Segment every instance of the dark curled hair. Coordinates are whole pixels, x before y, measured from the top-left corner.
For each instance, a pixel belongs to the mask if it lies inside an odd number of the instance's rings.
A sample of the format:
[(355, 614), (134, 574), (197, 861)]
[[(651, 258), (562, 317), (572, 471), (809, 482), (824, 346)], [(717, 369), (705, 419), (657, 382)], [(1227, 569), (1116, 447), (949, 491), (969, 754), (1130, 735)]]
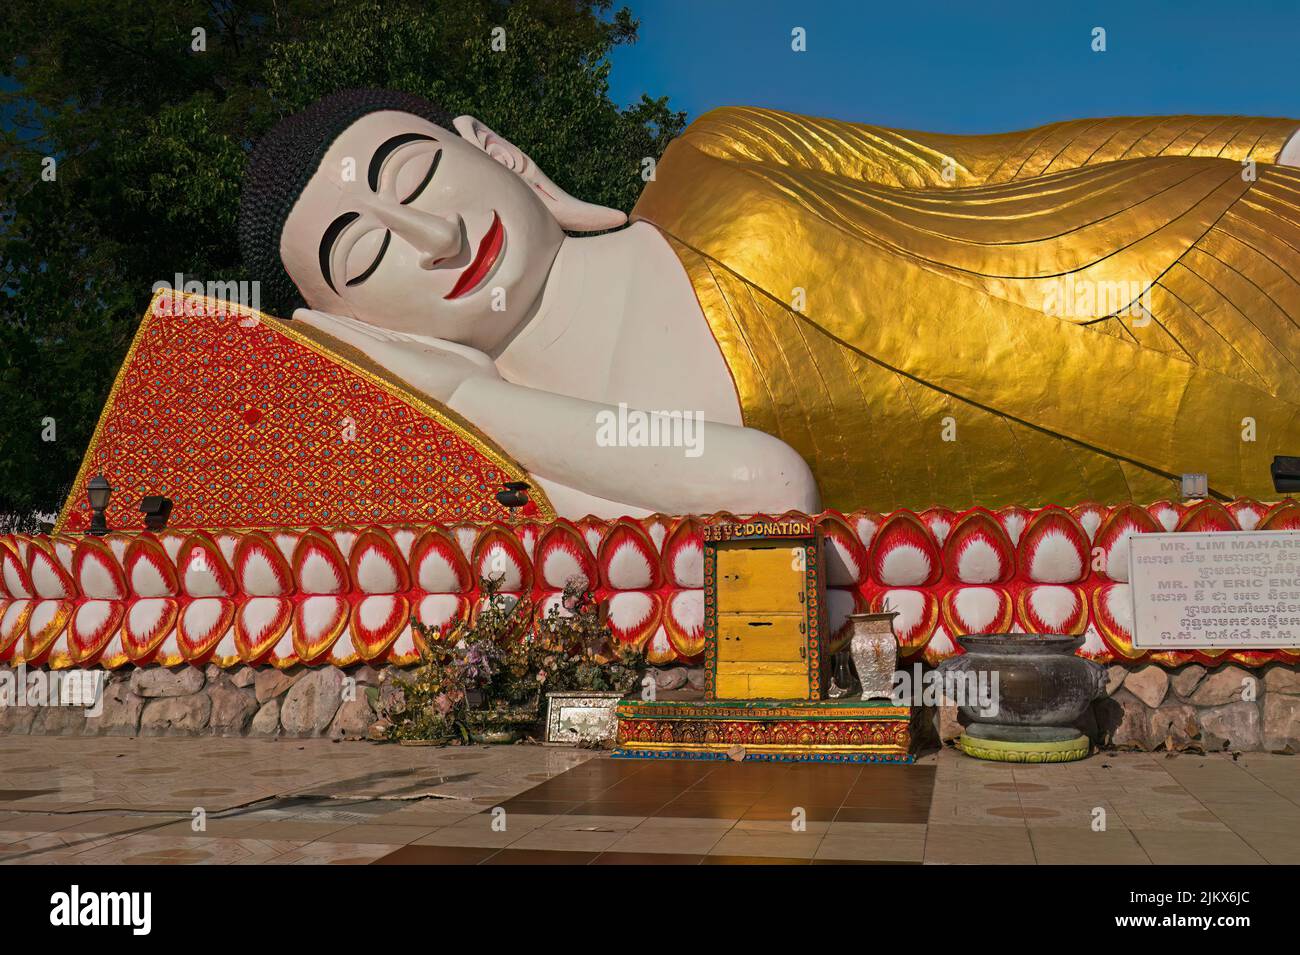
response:
[(289, 214), (332, 143), (356, 120), (375, 111), (394, 110), (416, 115), (455, 133), (450, 114), (422, 97), (398, 91), (363, 89), (341, 91), (325, 96), (302, 111), (280, 121), (254, 147), (244, 181), (239, 210), (237, 232), (244, 266), (252, 279), (261, 281), (261, 301), (266, 310), (288, 317), (293, 309), (306, 305), (300, 292), (287, 273), (280, 258), (280, 237)]

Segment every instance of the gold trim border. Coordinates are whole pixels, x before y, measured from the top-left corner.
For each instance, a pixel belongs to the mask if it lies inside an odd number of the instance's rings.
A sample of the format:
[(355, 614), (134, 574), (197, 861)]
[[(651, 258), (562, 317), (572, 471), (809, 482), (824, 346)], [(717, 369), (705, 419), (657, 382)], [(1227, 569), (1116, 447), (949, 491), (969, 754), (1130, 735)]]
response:
[(907, 706), (850, 706), (836, 707), (821, 701), (805, 701), (808, 706), (796, 708), (785, 705), (776, 705), (769, 708), (701, 704), (690, 701), (681, 701), (678, 708), (662, 703), (649, 703), (626, 702), (618, 704), (616, 711), (618, 716), (629, 720), (722, 721), (760, 724), (776, 721), (793, 722), (849, 722), (866, 723), (909, 720), (913, 709)]
[(818, 744), (814, 745), (784, 744), (759, 744), (720, 742), (714, 743), (670, 743), (627, 741), (619, 741), (618, 748), (625, 750), (712, 752), (725, 753), (736, 745), (743, 746), (745, 750), (761, 753), (796, 754), (805, 753), (890, 753), (905, 754), (909, 752), (909, 747), (890, 744)]
[[(183, 300), (218, 304), (223, 315), (239, 314), (268, 325), (273, 331), (339, 365), (396, 399), (404, 402), (428, 418), (447, 427), (495, 466), (515, 479), (523, 480), (529, 477), (528, 472), (491, 439), (455, 411), (420, 395), (412, 386), (396, 376), (381, 376), (341, 353), (346, 346), (341, 342), (337, 351), (288, 326), (286, 321), (244, 306), (190, 293), (159, 289), (153, 296), (113, 382), (71, 488), (54, 526), (54, 534), (61, 534), (85, 482), (108, 417), (113, 409), (127, 373), (146, 334), (156, 317), (155, 313), (159, 300), (166, 295), (173, 295)], [(538, 513), (533, 519), (554, 521), (558, 516), (544, 491), (531, 480), (530, 500), (537, 504)]]

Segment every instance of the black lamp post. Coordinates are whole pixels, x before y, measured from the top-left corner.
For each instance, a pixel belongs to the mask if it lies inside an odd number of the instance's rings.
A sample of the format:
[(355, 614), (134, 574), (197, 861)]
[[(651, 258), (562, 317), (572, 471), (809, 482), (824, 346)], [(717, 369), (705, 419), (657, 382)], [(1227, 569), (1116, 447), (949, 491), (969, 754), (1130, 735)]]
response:
[(513, 520), (514, 509), (528, 503), (527, 491), (531, 488), (527, 482), (517, 481), (503, 483), (503, 490), (497, 492), (495, 497), (498, 502), (509, 509)]
[(92, 512), (92, 518), (88, 533), (94, 536), (105, 536), (109, 531), (105, 516), (105, 511), (111, 497), (113, 489), (102, 475), (96, 475), (87, 483), (87, 494)]

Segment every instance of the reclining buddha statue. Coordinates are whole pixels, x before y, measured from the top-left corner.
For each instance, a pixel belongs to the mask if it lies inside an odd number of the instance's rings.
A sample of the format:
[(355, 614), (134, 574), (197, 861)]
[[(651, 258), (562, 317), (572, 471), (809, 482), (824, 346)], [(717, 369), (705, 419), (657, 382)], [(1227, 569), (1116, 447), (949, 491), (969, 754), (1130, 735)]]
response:
[(1300, 452), (1300, 121), (1220, 117), (1123, 118), (1064, 122), (1016, 133), (972, 137), (918, 133), (748, 108), (721, 108), (699, 118), (665, 151), (630, 216), (568, 196), (518, 147), (471, 116), (452, 117), (411, 94), (370, 90), (336, 93), (280, 123), (254, 150), (240, 211), (240, 239), (251, 278), (321, 344), (366, 360), (463, 418), (516, 458), (562, 516), (915, 506), (1152, 501), (1172, 493), (1181, 472), (1207, 472), (1212, 493), (1267, 496), (1271, 455)]

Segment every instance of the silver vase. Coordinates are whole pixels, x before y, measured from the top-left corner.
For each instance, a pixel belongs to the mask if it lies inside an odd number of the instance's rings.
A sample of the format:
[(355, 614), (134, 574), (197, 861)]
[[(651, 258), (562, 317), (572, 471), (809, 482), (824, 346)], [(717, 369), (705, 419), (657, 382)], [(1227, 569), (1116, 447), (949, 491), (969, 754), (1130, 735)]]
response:
[(893, 622), (897, 612), (849, 614), (849, 619), (852, 623), (852, 635), (850, 643), (850, 651), (861, 686), (861, 700), (892, 697), (893, 676), (896, 666), (898, 644), (893, 629)]

